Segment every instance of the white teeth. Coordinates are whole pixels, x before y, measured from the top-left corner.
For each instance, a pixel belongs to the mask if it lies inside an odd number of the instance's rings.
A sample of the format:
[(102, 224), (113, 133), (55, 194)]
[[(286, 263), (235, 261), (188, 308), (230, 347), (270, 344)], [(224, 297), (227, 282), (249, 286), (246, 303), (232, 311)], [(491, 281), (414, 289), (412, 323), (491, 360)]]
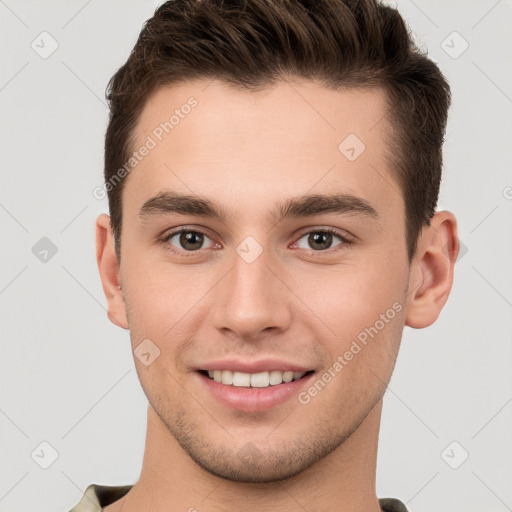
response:
[(269, 381), (270, 385), (274, 385), (281, 384), (283, 381), (282, 376), (283, 376), (282, 372), (278, 371), (271, 371), (269, 374)]
[(286, 383), (288, 383), (292, 381), (294, 376), (293, 373), (294, 372), (288, 371), (283, 373), (283, 381)]
[(232, 371), (221, 371), (222, 375), (221, 380), (222, 384), (228, 385), (232, 385), (233, 383), (233, 381), (234, 375)]
[(221, 371), (219, 370), (209, 370), (207, 375), (216, 382), (226, 385), (232, 385), (236, 387), (251, 387), (264, 388), (270, 385), (278, 385), (282, 383), (288, 383), (293, 380), (297, 380), (303, 377), (306, 372), (297, 372), (287, 371), (283, 372), (279, 371), (266, 371), (252, 374), (241, 372), (235, 372), (228, 370)]
[(266, 372), (255, 373), (257, 374), (251, 374), (250, 379), (251, 388), (252, 387), (268, 387), (269, 385), (269, 372), (264, 371)]
[(249, 387), (250, 385), (251, 375), (247, 373), (238, 372), (234, 372), (232, 384), (235, 386), (240, 387)]

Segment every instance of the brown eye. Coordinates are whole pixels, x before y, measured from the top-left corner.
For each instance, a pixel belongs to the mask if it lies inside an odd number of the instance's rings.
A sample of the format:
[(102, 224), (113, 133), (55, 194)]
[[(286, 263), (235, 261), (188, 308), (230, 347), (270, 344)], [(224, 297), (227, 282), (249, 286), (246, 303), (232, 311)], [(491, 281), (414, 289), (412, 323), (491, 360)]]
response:
[[(325, 251), (346, 242), (343, 236), (335, 231), (330, 229), (321, 230), (311, 231), (302, 236), (297, 243), (299, 248), (316, 251)], [(306, 238), (307, 247), (301, 246), (299, 241)], [(341, 242), (333, 246), (333, 238), (338, 238)]]
[[(202, 248), (205, 238), (210, 239), (206, 235), (202, 233), (197, 231), (187, 230), (183, 230), (171, 234), (166, 237), (166, 241), (171, 244), (175, 248), (182, 250), (189, 251), (196, 251)], [(178, 246), (172, 244), (172, 239), (177, 239)]]

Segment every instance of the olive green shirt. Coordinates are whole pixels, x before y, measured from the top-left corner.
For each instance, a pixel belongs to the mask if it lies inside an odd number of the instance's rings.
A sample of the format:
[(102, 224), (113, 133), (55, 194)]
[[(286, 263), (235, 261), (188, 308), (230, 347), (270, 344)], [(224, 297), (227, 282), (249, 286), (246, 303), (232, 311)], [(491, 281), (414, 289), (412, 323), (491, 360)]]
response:
[[(132, 485), (118, 486), (105, 486), (97, 484), (90, 484), (87, 488), (80, 502), (69, 511), (72, 512), (101, 512), (103, 508), (118, 500), (126, 494), (131, 489)], [(379, 503), (383, 512), (408, 512), (406, 507), (400, 500), (393, 498), (380, 498)]]

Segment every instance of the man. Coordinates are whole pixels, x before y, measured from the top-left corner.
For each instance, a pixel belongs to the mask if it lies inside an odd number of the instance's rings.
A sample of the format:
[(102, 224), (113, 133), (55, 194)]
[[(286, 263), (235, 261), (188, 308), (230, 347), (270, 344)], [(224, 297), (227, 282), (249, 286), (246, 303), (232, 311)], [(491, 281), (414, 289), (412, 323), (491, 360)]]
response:
[(145, 454), (140, 479), (132, 486), (90, 485), (74, 512), (103, 509), (108, 512), (162, 511), (406, 511), (399, 499), (377, 498), (375, 488), (376, 459), (383, 395), (394, 368), (404, 325), (422, 329), (435, 322), (450, 293), (458, 247), (456, 219), (450, 212), (436, 212), (442, 165), (442, 145), (450, 98), (449, 86), (436, 65), (415, 49), (399, 12), (372, 1), (210, 0), (175, 0), (162, 5), (144, 27), (129, 58), (109, 82), (110, 117), (105, 146), (105, 188), (109, 195), (110, 215), (97, 218), (97, 258), (111, 322), (130, 331), (136, 369), (149, 403)]

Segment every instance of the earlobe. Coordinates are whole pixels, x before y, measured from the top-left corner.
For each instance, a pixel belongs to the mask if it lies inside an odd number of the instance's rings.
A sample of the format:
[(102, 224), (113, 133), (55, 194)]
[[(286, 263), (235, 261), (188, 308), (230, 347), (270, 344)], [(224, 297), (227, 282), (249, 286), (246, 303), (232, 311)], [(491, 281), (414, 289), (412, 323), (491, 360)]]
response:
[(434, 323), (438, 317), (447, 300), (452, 287), (454, 266), (459, 250), (459, 243), (457, 235), (457, 222), (453, 214), (447, 211), (442, 211), (435, 214), (431, 221), (430, 226), (425, 227), (418, 241), (417, 251), (411, 266), (411, 270), (408, 294), (406, 319), (405, 324), (414, 328), (424, 328)]
[(121, 288), (119, 264), (115, 250), (109, 216), (105, 214), (101, 214), (96, 221), (96, 257), (101, 280), (107, 303), (107, 315), (111, 322), (120, 327), (128, 330), (128, 324), (124, 300)]

